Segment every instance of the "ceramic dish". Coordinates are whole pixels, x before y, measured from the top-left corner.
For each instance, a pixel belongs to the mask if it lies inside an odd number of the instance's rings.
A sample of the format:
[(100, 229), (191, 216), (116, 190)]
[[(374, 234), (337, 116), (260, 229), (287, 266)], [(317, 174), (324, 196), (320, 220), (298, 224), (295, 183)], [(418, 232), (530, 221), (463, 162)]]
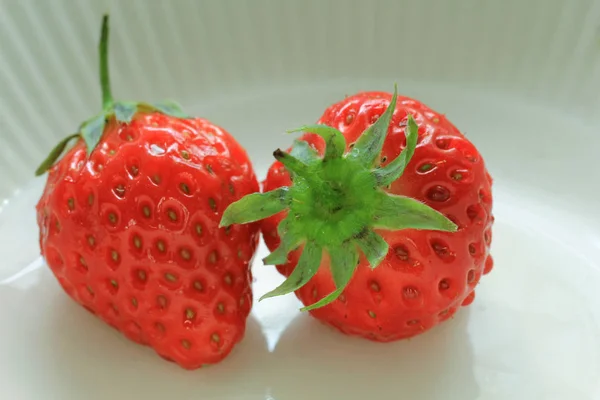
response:
[[(463, 0), (379, 1), (196, 1), (0, 0), (0, 255), (0, 398), (21, 400), (176, 399), (302, 400), (306, 399), (543, 400), (600, 400), (600, 215), (598, 206), (600, 174), (597, 164), (600, 73), (600, 1), (518, 0), (490, 1)], [(293, 295), (254, 303), (245, 339), (222, 364), (189, 373), (157, 357), (151, 349), (135, 345), (67, 299), (40, 257), (34, 208), (46, 178), (33, 179), (33, 170), (53, 145), (97, 109), (100, 96), (96, 75), (96, 42), (101, 14), (111, 12), (113, 89), (120, 97), (147, 99), (177, 98), (187, 110), (224, 126), (248, 149), (260, 178), (264, 178), (273, 148), (290, 145), (292, 137), (281, 134), (286, 130), (317, 119), (324, 108), (346, 95), (362, 90), (391, 90), (397, 81), (400, 93), (419, 99), (446, 115), (479, 147), (494, 178), (494, 271), (481, 282), (476, 302), (443, 325), (413, 339), (384, 345), (343, 336), (298, 311), (300, 304)], [(256, 299), (283, 280), (277, 272), (259, 261), (267, 252), (262, 243), (253, 268)]]

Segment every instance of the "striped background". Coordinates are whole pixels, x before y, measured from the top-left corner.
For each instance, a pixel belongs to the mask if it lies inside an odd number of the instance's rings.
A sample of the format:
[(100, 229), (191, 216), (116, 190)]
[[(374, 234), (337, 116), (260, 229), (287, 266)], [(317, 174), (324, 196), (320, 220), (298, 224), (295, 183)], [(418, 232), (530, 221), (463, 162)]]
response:
[(101, 13), (111, 12), (111, 68), (115, 95), (120, 98), (152, 100), (175, 98), (183, 104), (195, 104), (201, 99), (267, 84), (378, 77), (450, 82), (518, 93), (540, 103), (548, 103), (566, 112), (590, 116), (596, 114), (600, 105), (600, 1), (586, 0), (421, 0), (417, 1), (371, 0), (309, 0), (289, 1), (267, 0), (168, 0), (0, 0), (0, 200), (31, 178), (36, 166), (58, 139), (73, 131), (80, 121), (99, 111), (100, 99), (96, 60), (96, 49)]

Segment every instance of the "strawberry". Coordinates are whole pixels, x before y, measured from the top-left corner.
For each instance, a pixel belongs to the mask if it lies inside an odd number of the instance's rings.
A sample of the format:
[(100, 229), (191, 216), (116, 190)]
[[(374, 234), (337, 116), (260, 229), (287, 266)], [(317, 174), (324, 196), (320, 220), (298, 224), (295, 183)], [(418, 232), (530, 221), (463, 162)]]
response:
[(221, 224), (246, 223), (263, 219), (262, 230), (267, 245), (272, 252), (263, 262), (273, 265), (287, 278), (281, 286), (266, 294), (263, 298), (294, 292), (314, 317), (344, 333), (383, 342), (410, 337), (426, 331), (452, 316), (459, 307), (469, 305), (474, 299), (474, 289), (481, 276), (491, 270), (493, 261), (489, 252), (493, 219), (492, 210), (491, 178), (477, 149), (446, 118), (415, 99), (382, 92), (364, 92), (349, 97), (327, 108), (317, 124), (299, 129), (307, 133), (295, 142), (290, 154), (277, 149), (274, 154), (277, 161), (271, 166), (264, 184), (264, 193), (250, 195), (232, 204), (225, 212)]
[[(41, 252), (52, 272), (66, 293), (75, 301), (135, 342), (150, 346), (160, 355), (186, 369), (193, 369), (222, 361), (243, 337), (252, 302), (250, 265), (259, 239), (259, 226), (251, 225), (219, 229), (218, 224), (224, 209), (232, 202), (259, 190), (258, 182), (246, 152), (229, 133), (205, 119), (188, 117), (172, 102), (153, 105), (129, 102), (114, 102), (110, 92), (107, 61), (108, 17), (104, 17), (100, 46), (101, 72), (104, 106), (100, 114), (83, 123), (77, 133), (63, 140), (42, 164), (36, 173), (49, 172), (45, 189), (37, 205)], [(73, 146), (58, 160), (70, 140), (76, 140)]]

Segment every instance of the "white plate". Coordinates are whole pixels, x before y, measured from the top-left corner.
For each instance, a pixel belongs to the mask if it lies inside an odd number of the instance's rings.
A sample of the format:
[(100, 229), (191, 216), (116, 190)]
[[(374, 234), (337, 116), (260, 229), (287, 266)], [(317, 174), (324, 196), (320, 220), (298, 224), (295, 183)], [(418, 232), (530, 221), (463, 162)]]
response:
[[(352, 7), (341, 1), (273, 2), (258, 0), (227, 9), (223, 2), (69, 1), (4, 0), (0, 8), (0, 50), (11, 57), (0, 57), (0, 121), (2, 125), (0, 159), (0, 235), (0, 399), (37, 400), (171, 399), (244, 400), (368, 399), (479, 400), (600, 400), (600, 222), (597, 156), (600, 67), (597, 54), (596, 20), (600, 12), (599, 1), (566, 2), (505, 0), (484, 5), (476, 0), (402, 2), (390, 1), (354, 2)], [(34, 208), (44, 180), (30, 180), (34, 166), (50, 146), (98, 107), (95, 71), (95, 43), (100, 15), (109, 5), (113, 17), (113, 83), (118, 97), (150, 99), (177, 97), (188, 111), (220, 123), (248, 148), (260, 177), (264, 177), (273, 148), (290, 144), (291, 138), (280, 132), (316, 120), (327, 105), (359, 90), (390, 90), (397, 80), (401, 92), (444, 112), (480, 149), (494, 178), (494, 269), (479, 285), (475, 302), (446, 323), (414, 339), (381, 345), (341, 335), (297, 311), (300, 305), (293, 295), (254, 304), (246, 336), (222, 364), (189, 373), (157, 357), (152, 350), (132, 343), (69, 300), (39, 257)], [(258, 261), (253, 265), (255, 299), (283, 280), (276, 271)], [(367, 58), (388, 53), (388, 61), (376, 66)], [(401, 45), (417, 53), (412, 61), (396, 50)], [(266, 254), (261, 244), (257, 260)]]
[[(458, 98), (439, 90), (423, 96), (433, 96), (472, 132), (489, 125), (490, 133), (473, 135), (483, 151), (489, 150), (492, 171), (499, 171), (495, 187), (496, 221), (493, 246), (496, 268), (482, 280), (475, 303), (447, 323), (417, 338), (392, 344), (378, 344), (343, 336), (298, 313), (299, 302), (292, 296), (260, 302), (254, 306), (246, 338), (222, 364), (194, 372), (186, 372), (156, 356), (150, 349), (133, 344), (73, 303), (63, 293), (48, 270), (37, 257), (35, 216), (32, 210), (43, 182), (36, 181), (8, 202), (0, 215), (0, 240), (6, 267), (0, 289), (0, 315), (1, 393), (11, 399), (162, 399), (174, 396), (180, 399), (274, 399), (278, 400), (398, 398), (431, 399), (495, 399), (586, 400), (597, 399), (600, 370), (600, 295), (600, 273), (597, 255), (600, 245), (597, 227), (583, 218), (583, 207), (565, 210), (546, 195), (516, 184), (502, 174), (504, 156), (495, 153), (487, 137), (517, 128), (515, 135), (526, 134), (533, 124), (550, 135), (559, 135), (574, 122), (546, 114), (535, 115), (531, 109), (504, 100), (509, 120), (485, 107), (501, 100), (489, 95), (464, 94)], [(286, 88), (254, 93), (253, 108), (285, 113), (281, 100), (286, 96), (294, 97), (299, 110), (310, 109), (312, 98), (326, 98), (341, 92), (341, 87), (322, 85), (320, 91)], [(213, 108), (200, 107), (213, 116), (239, 115), (250, 133), (260, 134), (261, 117), (241, 101)], [(256, 279), (254, 287), (257, 298), (282, 280), (273, 269), (258, 262), (253, 266)], [(306, 116), (292, 111), (289, 118), (293, 122)], [(18, 273), (27, 260), (34, 260), (25, 273)], [(8, 245), (16, 238), (21, 243), (17, 251)], [(467, 112), (477, 104), (482, 104), (480, 113)], [(258, 166), (263, 176), (266, 163)], [(258, 259), (266, 253), (262, 246)]]

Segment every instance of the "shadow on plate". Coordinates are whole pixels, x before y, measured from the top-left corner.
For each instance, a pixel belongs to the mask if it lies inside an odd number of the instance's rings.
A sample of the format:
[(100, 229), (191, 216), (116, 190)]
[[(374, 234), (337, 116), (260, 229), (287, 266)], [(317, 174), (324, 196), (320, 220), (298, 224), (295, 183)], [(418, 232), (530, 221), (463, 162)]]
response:
[(135, 344), (70, 300), (46, 270), (35, 271), (43, 276), (35, 285), (24, 290), (17, 290), (7, 287), (0, 287), (0, 294), (8, 296), (15, 307), (8, 317), (22, 319), (12, 324), (14, 343), (0, 343), (0, 353), (12, 362), (17, 359), (19, 364), (6, 371), (2, 380), (6, 379), (15, 390), (26, 395), (20, 398), (36, 398), (69, 400), (132, 399), (221, 399), (237, 398), (241, 392), (253, 399), (264, 399), (266, 382), (262, 381), (265, 375), (255, 367), (265, 363), (268, 356), (267, 346), (259, 324), (252, 316), (249, 320), (244, 340), (235, 347), (229, 357), (219, 364), (194, 371), (186, 371), (174, 364), (164, 361), (151, 348)]
[(416, 338), (386, 344), (369, 342), (363, 339), (344, 336), (304, 314), (294, 320), (282, 336), (274, 352), (270, 367), (273, 371), (286, 370), (286, 374), (278, 374), (278, 379), (271, 382), (271, 394), (275, 400), (334, 399), (363, 399), (394, 400), (399, 399), (438, 400), (476, 400), (480, 393), (473, 371), (473, 354), (466, 328), (469, 316), (468, 309), (463, 309), (454, 319)]

